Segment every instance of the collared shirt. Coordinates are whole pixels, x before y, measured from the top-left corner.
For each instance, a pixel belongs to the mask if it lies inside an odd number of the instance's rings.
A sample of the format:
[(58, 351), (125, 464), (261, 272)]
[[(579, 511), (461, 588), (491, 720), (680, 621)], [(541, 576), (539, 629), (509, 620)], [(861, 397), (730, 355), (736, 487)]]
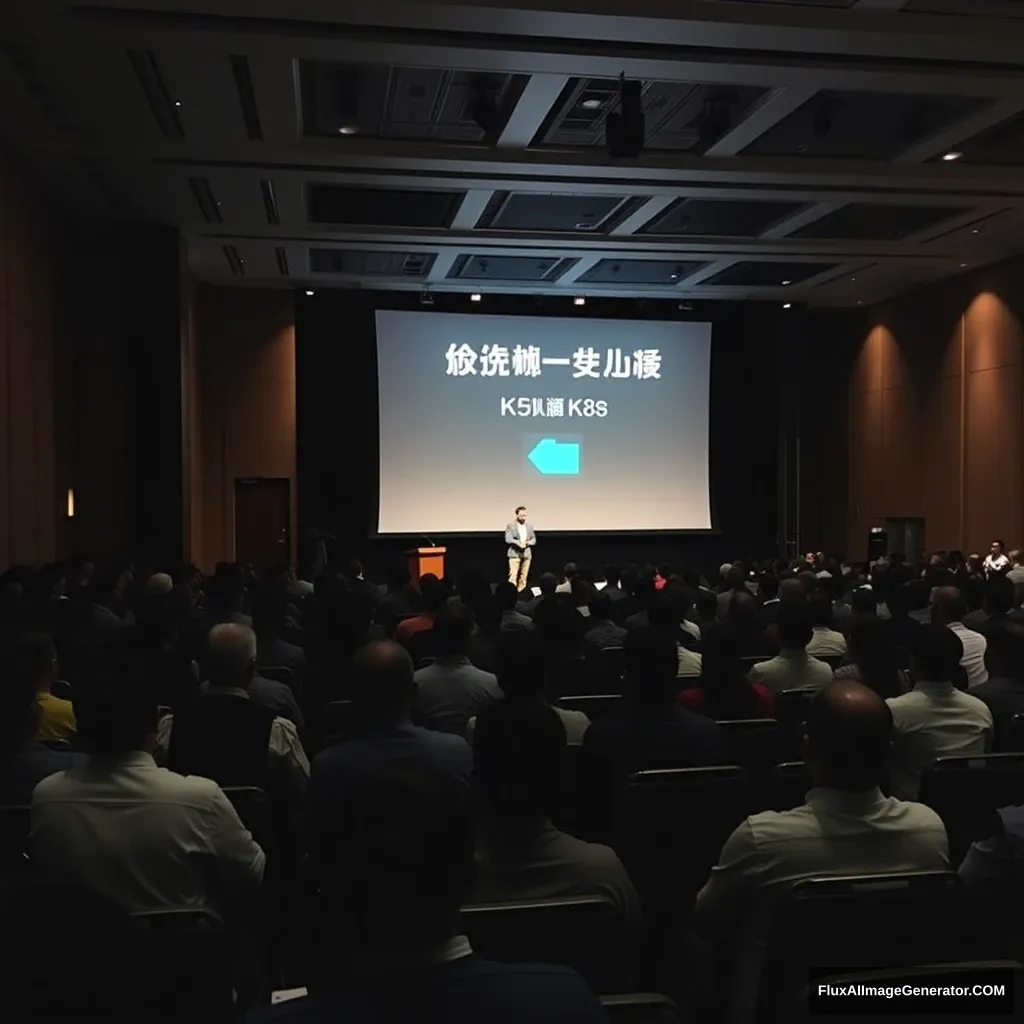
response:
[(691, 678), (700, 677), (702, 670), (702, 654), (681, 646), (677, 648), (678, 663), (677, 678)]
[(985, 663), (985, 655), (987, 648), (987, 640), (983, 635), (967, 627), (961, 622), (952, 622), (948, 627), (960, 638), (963, 648), (963, 655), (960, 663), (966, 672), (969, 687), (973, 687), (987, 681), (988, 673)]
[(915, 800), (919, 792), (922, 774), (938, 757), (980, 755), (989, 749), (993, 725), (992, 715), (985, 703), (974, 696), (960, 692), (949, 682), (917, 682), (911, 692), (886, 700), (892, 713), (894, 730), (890, 764), (890, 791), (902, 799)]
[(1011, 565), (1009, 558), (1004, 554), (1000, 554), (994, 558), (991, 553), (985, 557), (983, 565), (986, 576), (990, 576), (996, 573), (999, 573), (1009, 569)]
[(828, 664), (810, 655), (804, 650), (783, 649), (775, 658), (753, 665), (748, 675), (751, 682), (763, 684), (773, 695), (788, 689), (818, 689), (830, 683), (833, 677), (833, 671)]
[(158, 766), (148, 753), (136, 751), (109, 757), (92, 756), (84, 765), (46, 777), (34, 790), (31, 812), (31, 853), (48, 876), (61, 882), (85, 885), (133, 912), (173, 907), (214, 907), (221, 887), (229, 892), (257, 886), (263, 877), (265, 857), (222, 790), (211, 780), (195, 776), (181, 776)]
[[(300, 793), (305, 791), (310, 772), (310, 766), (294, 723), (278, 715), (272, 723), (268, 744), (268, 759), (271, 767), (281, 771), (284, 783), (291, 792)], [(158, 723), (156, 760), (165, 764), (169, 755), (174, 714), (167, 714)], [(242, 688), (218, 687), (209, 686), (206, 690), (206, 696), (202, 699), (216, 699), (221, 696), (249, 699), (249, 694)]]
[(847, 645), (846, 640), (842, 633), (831, 629), (827, 626), (813, 626), (813, 636), (806, 649), (807, 654), (819, 658), (844, 656), (847, 652)]
[(604, 896), (619, 910), (624, 920), (639, 932), (642, 918), (640, 903), (633, 886), (617, 854), (609, 847), (585, 841), (560, 831), (546, 818), (504, 840), (496, 833), (486, 831), (477, 848), (477, 871), (470, 902), (485, 903), (588, 896)]
[(472, 665), (467, 655), (439, 658), (435, 662), (417, 671), (414, 676), (417, 686), (417, 708), (431, 726), (441, 731), (461, 736), (465, 735), (469, 718), (477, 714), (484, 708), (501, 699), (503, 695), (493, 674), (485, 672)]
[(76, 735), (76, 721), (72, 702), (55, 696), (48, 692), (39, 692), (36, 698), (40, 713), (36, 736), (37, 740), (73, 740)]
[(524, 522), (517, 522), (517, 534), (520, 545), (525, 548), (528, 538), (527, 527)]
[(717, 863), (697, 897), (694, 924), (698, 930), (715, 937), (732, 937), (740, 925), (734, 984), (738, 1016), (745, 1020), (752, 1011), (771, 912), (777, 900), (801, 880), (816, 877), (881, 873), (949, 870), (946, 830), (938, 814), (923, 805), (883, 796), (878, 787), (864, 792), (847, 792), (827, 787), (812, 787), (803, 806), (782, 813), (769, 811), (748, 817), (728, 838)]

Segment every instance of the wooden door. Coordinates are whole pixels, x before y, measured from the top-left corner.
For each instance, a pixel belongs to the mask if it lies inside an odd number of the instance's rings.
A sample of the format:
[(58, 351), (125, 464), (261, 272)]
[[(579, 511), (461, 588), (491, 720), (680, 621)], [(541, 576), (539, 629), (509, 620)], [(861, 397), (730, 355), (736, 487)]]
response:
[(290, 481), (286, 479), (258, 478), (235, 479), (234, 495), (235, 558), (240, 564), (252, 563), (259, 572), (277, 564), (287, 564), (290, 560)]

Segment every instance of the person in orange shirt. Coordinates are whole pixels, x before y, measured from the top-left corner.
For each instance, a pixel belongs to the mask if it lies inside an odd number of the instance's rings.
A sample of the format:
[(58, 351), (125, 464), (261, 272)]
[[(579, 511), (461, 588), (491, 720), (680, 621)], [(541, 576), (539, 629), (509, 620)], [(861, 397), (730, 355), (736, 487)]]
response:
[(419, 581), (419, 588), (423, 604), (423, 610), (414, 616), (401, 620), (396, 627), (394, 639), (408, 647), (410, 638), (417, 633), (433, 629), (438, 614), (445, 604), (445, 589), (435, 574), (424, 574)]
[(36, 689), (36, 699), (39, 711), (36, 739), (44, 742), (53, 741), (72, 741), (76, 735), (76, 722), (72, 702), (52, 695), (52, 688), (58, 677), (58, 666), (55, 648), (51, 635), (44, 633), (25, 634), (16, 644), (13, 653), (13, 672), (19, 683), (33, 683)]

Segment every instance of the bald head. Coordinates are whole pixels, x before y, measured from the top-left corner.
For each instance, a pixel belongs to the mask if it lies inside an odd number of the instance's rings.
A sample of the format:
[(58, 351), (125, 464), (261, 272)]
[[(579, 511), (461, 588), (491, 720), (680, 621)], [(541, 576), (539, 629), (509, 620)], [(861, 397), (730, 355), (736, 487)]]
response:
[(891, 713), (886, 703), (877, 693), (858, 681), (842, 680), (831, 683), (818, 692), (811, 703), (806, 724), (805, 757), (812, 773), (814, 784), (850, 791), (863, 791), (879, 785), (884, 781), (892, 729)]
[(172, 578), (168, 573), (158, 572), (150, 576), (146, 582), (145, 587), (146, 592), (151, 595), (163, 595), (171, 593), (174, 587)]
[(412, 660), (405, 648), (391, 640), (368, 643), (357, 651), (352, 663), (352, 699), (362, 714), (375, 723), (401, 721), (407, 717), (415, 692)]
[(215, 626), (210, 631), (207, 642), (208, 650), (207, 662), (210, 685), (237, 688), (248, 688), (254, 674), (257, 649), (256, 638), (252, 629), (247, 626), (235, 623), (223, 623)]
[(944, 625), (963, 620), (968, 611), (966, 602), (960, 590), (953, 586), (941, 586), (936, 588), (931, 597), (931, 613), (932, 621)]

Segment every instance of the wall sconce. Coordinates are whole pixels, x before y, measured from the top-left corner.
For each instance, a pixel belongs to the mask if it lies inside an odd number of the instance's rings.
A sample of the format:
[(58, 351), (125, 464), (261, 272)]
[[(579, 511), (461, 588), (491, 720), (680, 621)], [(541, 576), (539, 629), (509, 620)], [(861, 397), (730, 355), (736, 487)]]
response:
[(66, 499), (66, 514), (67, 518), (74, 518), (75, 514), (75, 493), (73, 488), (68, 488)]

